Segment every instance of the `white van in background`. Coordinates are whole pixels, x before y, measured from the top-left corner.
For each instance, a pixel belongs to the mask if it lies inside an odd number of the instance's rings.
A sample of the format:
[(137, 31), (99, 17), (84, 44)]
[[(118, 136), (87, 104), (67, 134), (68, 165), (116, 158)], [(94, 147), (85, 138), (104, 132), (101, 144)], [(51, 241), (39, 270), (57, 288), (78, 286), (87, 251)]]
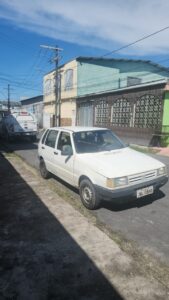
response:
[(38, 131), (37, 125), (37, 121), (34, 115), (25, 110), (16, 110), (18, 111), (13, 111), (2, 119), (2, 123), (1, 136), (5, 138), (6, 140), (11, 141), (9, 140), (16, 138), (14, 137), (29, 136), (32, 141), (36, 141), (37, 129)]

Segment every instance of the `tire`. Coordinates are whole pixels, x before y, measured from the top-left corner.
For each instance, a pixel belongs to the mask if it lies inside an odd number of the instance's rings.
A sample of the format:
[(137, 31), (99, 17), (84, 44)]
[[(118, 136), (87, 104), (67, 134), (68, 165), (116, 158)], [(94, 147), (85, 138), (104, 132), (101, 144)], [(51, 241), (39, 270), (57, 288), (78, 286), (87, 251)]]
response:
[(86, 179), (83, 179), (80, 183), (79, 191), (81, 200), (84, 206), (88, 209), (93, 210), (98, 208), (100, 204), (100, 201), (96, 194), (95, 188), (94, 187), (90, 180)]
[(151, 196), (153, 199), (159, 199), (160, 197), (160, 190), (158, 187)]
[(41, 159), (40, 162), (39, 167), (41, 176), (43, 177), (41, 178), (48, 179), (50, 177), (50, 173), (47, 169), (45, 163), (43, 159)]

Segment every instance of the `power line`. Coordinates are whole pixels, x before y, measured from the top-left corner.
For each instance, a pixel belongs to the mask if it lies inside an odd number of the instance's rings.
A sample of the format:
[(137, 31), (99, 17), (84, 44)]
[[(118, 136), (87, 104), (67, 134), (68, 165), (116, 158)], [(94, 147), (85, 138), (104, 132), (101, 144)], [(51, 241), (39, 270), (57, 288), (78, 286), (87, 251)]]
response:
[[(45, 61), (45, 59), (48, 53), (47, 48), (46, 50), (43, 54), (41, 49), (40, 48), (38, 55), (30, 68), (30, 73), (28, 73), (22, 81), (21, 84), (24, 85), (26, 84), (34, 86), (35, 84), (31, 84), (36, 82), (36, 85), (42, 86), (42, 78), (40, 78), (42, 74), (39, 70), (44, 63)], [(36, 79), (33, 79), (34, 78)]]
[[(32, 72), (34, 68), (37, 63), (37, 62), (40, 57), (41, 53), (41, 49), (40, 48), (35, 56), (34, 54), (34, 58), (35, 58), (29, 69), (27, 74), (23, 80), (22, 83), (25, 83), (30, 76), (31, 73), (32, 75)], [(29, 73), (30, 71), (30, 74)]]
[(6, 96), (4, 92), (0, 90), (1, 95), (6, 98)]
[[(114, 89), (113, 85), (111, 89), (110, 85), (108, 89), (106, 89), (97, 91), (93, 91), (92, 94), (99, 93), (106, 93), (110, 91), (119, 91), (123, 88), (134, 88), (140, 86), (141, 86), (152, 83), (159, 83), (165, 80), (165, 78), (160, 78), (162, 79), (149, 80), (136, 84), (134, 84), (129, 86), (125, 85), (127, 86), (115, 87)], [(88, 85), (83, 85), (79, 86), (78, 84), (78, 88), (84, 88), (88, 89), (89, 88), (95, 88), (99, 86), (100, 88), (103, 84), (104, 86), (104, 82), (99, 82), (101, 83), (97, 83)], [(118, 78), (115, 80), (105, 82), (108, 84), (113, 83), (118, 83)], [(75, 90), (77, 88), (77, 84), (76, 84), (72, 87), (71, 91)], [(124, 78), (120, 80), (120, 84), (121, 84), (126, 81), (126, 78)], [(79, 96), (84, 96), (89, 95), (90, 97), (91, 92), (86, 92), (86, 94)], [(62, 93), (63, 91), (65, 92), (64, 88), (62, 88)], [(49, 93), (52, 94), (53, 92)]]
[[(118, 49), (117, 49), (105, 54), (102, 56), (100, 57), (104, 57), (106, 56), (117, 52), (121, 50), (131, 46), (141, 41), (151, 37), (152, 36), (153, 36), (165, 30), (169, 29), (169, 26), (165, 27), (157, 31), (152, 33), (137, 40), (133, 42), (121, 47)], [(31, 72), (32, 74), (30, 75), (25, 76), (25, 77), (22, 82), (18, 82), (15, 84), (22, 84), (24, 89), (24, 86), (26, 89), (26, 82), (29, 86), (29, 90), (30, 88), (31, 90), (30, 85), (32, 85), (30, 81), (28, 83), (28, 78), (33, 77), (33, 73), (33, 71), (35, 76), (35, 70), (34, 72), (35, 65), (39, 65), (40, 63), (40, 52), (39, 55), (39, 62), (35, 61), (36, 62), (32, 65)], [(54, 47), (50, 47), (50, 50), (54, 50), (56, 48)], [(49, 49), (48, 45), (43, 48), (47, 48)], [(43, 57), (44, 58), (46, 55), (43, 56)], [(163, 62), (165, 61), (167, 60), (163, 60)], [(31, 89), (34, 90), (36, 89)], [(47, 51), (46, 52), (47, 54)], [(27, 87), (28, 89), (28, 86)]]
[[(100, 86), (102, 84), (108, 84), (112, 83), (113, 86), (113, 83), (117, 83), (119, 78), (118, 75), (115, 79), (115, 76), (111, 81), (110, 79), (110, 75), (106, 75), (106, 76), (103, 77), (103, 76), (92, 77), (92, 80), (95, 80), (99, 79), (103, 81), (102, 82), (96, 83), (97, 82), (91, 83), (85, 81), (82, 85), (79, 85), (78, 83), (78, 88), (89, 88)], [(158, 74), (162, 73), (165, 79), (169, 77), (169, 69), (163, 70), (158, 70), (154, 73)], [(149, 75), (150, 75), (150, 72), (145, 72), (141, 74), (137, 74), (137, 78), (143, 79)], [(131, 66), (130, 71), (130, 72), (134, 72), (133, 71), (138, 69), (138, 66), (133, 68)], [(125, 77), (120, 79), (120, 83), (122, 83), (128, 79)], [(77, 88), (77, 82), (73, 84), (72, 89), (73, 89)], [(77, 70), (77, 67), (75, 67), (71, 69), (75, 70), (73, 71)], [(63, 88), (60, 90), (65, 91), (65, 89)], [(166, 73), (168, 73), (168, 76), (166, 75), (163, 74)], [(169, 62), (169, 59), (165, 59), (166, 62), (168, 60)], [(131, 74), (130, 76), (135, 76)], [(54, 72), (54, 70), (50, 72)], [(163, 61), (165, 61), (164, 60), (160, 60)], [(133, 86), (135, 86), (134, 84)], [(107, 79), (109, 80), (106, 80)]]
[[(169, 58), (165, 59), (164, 59), (157, 61), (154, 63), (152, 61), (148, 60), (140, 60), (140, 62), (145, 63), (150, 62), (148, 63), (152, 63), (155, 67), (156, 66), (157, 68), (159, 63), (169, 61)], [(169, 68), (165, 67), (161, 65), (159, 65), (160, 68), (164, 68), (164, 70), (162, 71), (158, 71), (155, 73), (169, 72)], [(130, 68), (130, 72), (132, 72), (136, 70), (138, 70), (138, 66), (135, 66)], [(76, 67), (72, 67), (70, 68), (74, 71), (78, 69), (78, 66), (74, 66)], [(132, 63), (135, 63), (139, 61), (139, 59), (135, 60), (131, 60)], [(100, 79), (100, 76), (94, 77), (91, 78), (94, 79), (98, 79), (96, 78)], [(110, 75), (105, 76), (107, 77), (104, 76), (104, 78), (110, 78)], [(49, 74), (51, 73), (55, 71), (56, 70), (53, 70), (49, 72)], [(147, 73), (143, 73), (145, 74), (149, 74), (149, 72), (145, 72)], [(96, 58), (99, 60), (100, 57)], [(48, 75), (48, 74), (43, 75), (45, 76)], [(62, 66), (59, 68), (62, 69)], [(117, 60), (119, 59), (115, 59), (115, 61)], [(119, 60), (121, 60), (120, 58)], [(139, 76), (138, 74), (137, 76)], [(112, 59), (113, 61), (113, 58)], [(125, 59), (124, 60), (125, 62)]]
[[(27, 89), (37, 91), (41, 91), (41, 89), (37, 88), (36, 89), (37, 85), (38, 84), (34, 85), (36, 84), (33, 85), (31, 81), (28, 82), (28, 81), (24, 83), (19, 80), (12, 80), (12, 77), (10, 80), (10, 75), (2, 73), (6, 76), (9, 76), (9, 78), (7, 77), (5, 78), (1, 76), (0, 77), (1, 80), (4, 81), (12, 83), (13, 86), (14, 84), (16, 88), (17, 87), (21, 89)], [(110, 79), (109, 80), (110, 76), (96, 76), (98, 77), (94, 77), (91, 79), (95, 80), (99, 79), (106, 80), (106, 83), (112, 83), (117, 82), (117, 79), (111, 80)], [(99, 83), (91, 83), (91, 84), (84, 82), (84, 84), (80, 85), (79, 88), (87, 87), (86, 88), (96, 87), (101, 84)], [(147, 72), (137, 75), (137, 77), (141, 77), (142, 78), (150, 74), (148, 73), (150, 72)], [(135, 68), (131, 68), (130, 71), (133, 71), (139, 67), (133, 67)], [(163, 71), (159, 70), (155, 72), (158, 73), (162, 73), (166, 70)], [(73, 88), (74, 90), (77, 86), (77, 82), (76, 84), (74, 84)], [(159, 61), (160, 62), (169, 60), (169, 59), (167, 59)], [(121, 79), (121, 83), (122, 82), (127, 79)], [(73, 70), (76, 70), (77, 68), (78, 67), (74, 67)], [(108, 78), (109, 79), (107, 82), (106, 78)], [(40, 85), (41, 87), (41, 83), (39, 83), (38, 86)], [(64, 90), (63, 88), (62, 91)]]
[(168, 29), (169, 29), (169, 26), (168, 26), (166, 27), (165, 27), (148, 35), (141, 37), (143, 38), (138, 39), (133, 42), (132, 42), (121, 47), (110, 52), (108, 52), (101, 56), (102, 57), (108, 56), (108, 55), (116, 53), (133, 45), (151, 37)]

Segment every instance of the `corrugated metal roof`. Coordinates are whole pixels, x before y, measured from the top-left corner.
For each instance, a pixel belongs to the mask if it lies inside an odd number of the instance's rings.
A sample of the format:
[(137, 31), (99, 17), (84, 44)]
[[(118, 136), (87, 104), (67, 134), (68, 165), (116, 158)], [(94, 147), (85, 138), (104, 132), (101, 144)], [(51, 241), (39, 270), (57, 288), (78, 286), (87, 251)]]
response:
[(40, 96), (36, 96), (34, 97), (21, 100), (20, 101), (22, 105), (30, 104), (35, 103), (42, 102), (43, 100), (43, 95), (38, 95)]
[[(98, 56), (79, 56), (69, 60), (63, 64), (59, 66), (59, 69), (66, 65), (67, 64), (74, 60), (79, 61), (83, 60), (88, 61), (93, 61), (91, 60), (100, 61), (105, 61), (126, 62), (146, 63), (163, 70), (167, 72), (169, 72), (169, 68), (167, 68), (150, 60), (133, 59), (123, 58), (106, 58)], [(55, 69), (54, 69), (49, 72), (44, 75), (47, 75), (55, 71)]]
[(77, 61), (84, 60), (99, 60), (108, 61), (125, 62), (129, 62), (146, 63), (152, 65), (158, 68), (163, 69), (168, 72), (169, 72), (169, 68), (167, 68), (159, 64), (155, 63), (150, 60), (133, 59), (123, 58), (112, 58), (96, 57), (90, 57), (80, 56), (76, 58)]

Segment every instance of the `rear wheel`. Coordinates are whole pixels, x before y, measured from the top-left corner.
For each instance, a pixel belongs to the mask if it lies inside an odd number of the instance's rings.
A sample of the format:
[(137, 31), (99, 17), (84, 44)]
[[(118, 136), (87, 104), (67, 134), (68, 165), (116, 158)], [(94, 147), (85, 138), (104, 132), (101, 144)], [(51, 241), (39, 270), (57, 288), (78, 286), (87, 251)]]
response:
[(39, 166), (40, 170), (40, 175), (41, 173), (42, 178), (47, 179), (50, 177), (50, 173), (47, 169), (45, 163), (43, 159), (41, 159), (40, 162)]
[(91, 210), (97, 209), (99, 207), (100, 201), (96, 194), (95, 188), (94, 187), (90, 180), (86, 179), (84, 179), (80, 182), (80, 186), (79, 190), (81, 199), (82, 202), (85, 207)]

